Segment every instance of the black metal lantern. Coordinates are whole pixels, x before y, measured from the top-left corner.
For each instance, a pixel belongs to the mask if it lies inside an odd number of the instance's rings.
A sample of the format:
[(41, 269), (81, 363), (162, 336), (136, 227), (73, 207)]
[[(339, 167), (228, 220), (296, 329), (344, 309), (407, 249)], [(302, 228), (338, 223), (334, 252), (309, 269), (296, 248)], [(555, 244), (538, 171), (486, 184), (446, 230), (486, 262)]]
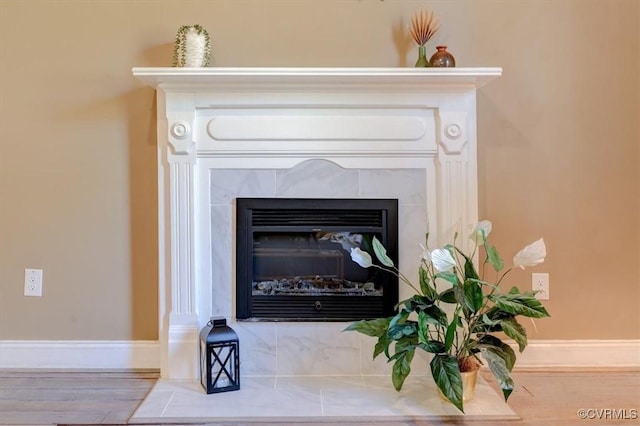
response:
[(236, 390), (240, 389), (239, 350), (239, 341), (236, 332), (226, 325), (226, 319), (222, 317), (215, 317), (210, 320), (200, 333), (200, 369), (201, 383), (208, 394)]

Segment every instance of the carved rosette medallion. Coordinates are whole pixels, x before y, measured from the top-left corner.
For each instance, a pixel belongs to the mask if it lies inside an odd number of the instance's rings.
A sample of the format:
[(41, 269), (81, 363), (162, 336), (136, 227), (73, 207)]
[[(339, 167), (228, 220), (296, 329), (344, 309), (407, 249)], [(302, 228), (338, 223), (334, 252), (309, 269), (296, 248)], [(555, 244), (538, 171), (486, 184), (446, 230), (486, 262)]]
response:
[(173, 137), (177, 139), (184, 139), (191, 133), (190, 127), (188, 123), (182, 120), (174, 123), (171, 127), (170, 132)]
[(189, 154), (194, 144), (192, 140), (192, 133), (190, 124), (184, 120), (179, 120), (170, 125), (169, 131), (169, 142), (173, 148), (173, 155), (185, 155)]
[(444, 150), (448, 154), (460, 154), (467, 141), (467, 130), (466, 121), (467, 113), (463, 112), (464, 113), (441, 113), (440, 116), (441, 127), (440, 138), (440, 142)]
[(457, 123), (450, 123), (452, 124), (448, 124), (445, 128), (445, 134), (452, 140), (458, 139), (461, 135), (462, 134), (462, 130), (459, 124)]

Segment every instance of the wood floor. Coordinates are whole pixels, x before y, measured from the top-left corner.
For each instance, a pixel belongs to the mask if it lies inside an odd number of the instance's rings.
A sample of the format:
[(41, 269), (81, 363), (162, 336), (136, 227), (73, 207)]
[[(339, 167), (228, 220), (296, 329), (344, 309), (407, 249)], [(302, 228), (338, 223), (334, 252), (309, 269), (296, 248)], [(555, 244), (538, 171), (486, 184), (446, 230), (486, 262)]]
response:
[[(119, 425), (125, 424), (154, 384), (158, 374), (150, 372), (32, 372), (0, 371), (0, 425), (104, 424)], [(607, 371), (516, 371), (513, 376), (517, 387), (509, 401), (509, 405), (524, 420), (516, 423), (500, 423), (500, 425), (625, 425), (640, 424), (640, 371), (611, 370)], [(578, 413), (582, 409), (587, 410), (588, 419), (580, 419)], [(394, 425), (421, 425), (426, 423), (401, 422)], [(485, 379), (495, 384), (488, 373), (483, 372)], [(261, 426), (275, 426), (275, 423), (262, 423)], [(468, 421), (454, 424), (470, 424)]]

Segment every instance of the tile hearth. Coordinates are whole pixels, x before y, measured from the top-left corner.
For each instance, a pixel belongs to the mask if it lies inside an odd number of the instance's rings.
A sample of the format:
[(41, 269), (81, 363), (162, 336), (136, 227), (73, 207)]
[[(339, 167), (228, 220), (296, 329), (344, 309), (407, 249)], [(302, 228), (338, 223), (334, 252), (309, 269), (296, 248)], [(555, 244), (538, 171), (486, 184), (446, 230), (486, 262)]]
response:
[(401, 392), (395, 392), (388, 376), (336, 376), (332, 377), (296, 376), (244, 377), (239, 391), (207, 395), (197, 382), (160, 380), (131, 418), (128, 423), (151, 424), (177, 422), (329, 422), (390, 422), (464, 419), (466, 421), (515, 421), (522, 420), (504, 402), (500, 396), (479, 376), (475, 398), (465, 404), (466, 414), (462, 414), (452, 405), (441, 400), (430, 376), (411, 375), (407, 380)]

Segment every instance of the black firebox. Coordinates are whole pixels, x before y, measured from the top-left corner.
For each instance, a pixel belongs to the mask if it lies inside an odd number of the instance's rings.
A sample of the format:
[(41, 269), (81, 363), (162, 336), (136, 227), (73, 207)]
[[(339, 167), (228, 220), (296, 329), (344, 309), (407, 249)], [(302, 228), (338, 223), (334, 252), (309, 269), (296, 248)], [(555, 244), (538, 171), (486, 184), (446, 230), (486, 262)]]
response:
[(396, 199), (327, 199), (237, 198), (236, 317), (242, 320), (289, 321), (346, 321), (391, 316), (398, 301), (398, 278), (393, 274), (375, 267), (363, 268), (351, 260), (351, 251), (357, 249), (368, 252), (377, 264), (372, 247), (373, 236), (379, 239), (387, 249), (388, 256), (397, 264), (398, 242), (398, 203)]

